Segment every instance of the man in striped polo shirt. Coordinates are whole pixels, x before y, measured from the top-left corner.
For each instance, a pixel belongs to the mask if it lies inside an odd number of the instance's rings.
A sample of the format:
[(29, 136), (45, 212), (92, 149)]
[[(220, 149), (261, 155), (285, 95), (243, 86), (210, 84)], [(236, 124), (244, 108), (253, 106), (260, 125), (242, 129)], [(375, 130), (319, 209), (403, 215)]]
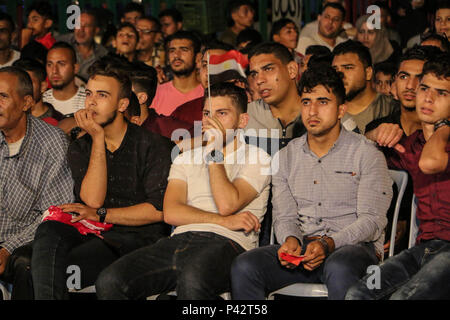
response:
[(84, 108), (85, 94), (85, 86), (77, 86), (75, 82), (75, 76), (78, 72), (79, 66), (77, 62), (76, 53), (74, 49), (70, 44), (63, 42), (56, 42), (48, 52), (47, 56), (46, 69), (49, 80), (52, 88), (46, 91), (43, 96), (43, 101), (51, 104), (58, 111), (64, 115), (67, 116), (71, 115), (77, 111)]

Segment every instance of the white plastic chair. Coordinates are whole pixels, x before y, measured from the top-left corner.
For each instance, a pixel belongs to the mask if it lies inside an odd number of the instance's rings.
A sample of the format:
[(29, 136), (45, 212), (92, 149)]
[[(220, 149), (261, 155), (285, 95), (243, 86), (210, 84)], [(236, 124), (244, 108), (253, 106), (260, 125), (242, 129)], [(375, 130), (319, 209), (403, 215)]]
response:
[(415, 195), (414, 195), (412, 200), (411, 211), (410, 229), (408, 249), (414, 246), (415, 245), (419, 230), (419, 222), (416, 216), (417, 204), (418, 201)]
[[(279, 289), (269, 294), (268, 299), (273, 301), (275, 293), (276, 294), (288, 296), (321, 298), (328, 297), (328, 291), (325, 284), (317, 283), (295, 283)], [(396, 184), (399, 191), (395, 207), (391, 238), (391, 249), (393, 254), (393, 243), (395, 243), (395, 234), (396, 226), (400, 209), (400, 205), (405, 191), (408, 180), (407, 172), (395, 170), (389, 170), (389, 174), (391, 178)], [(274, 235), (273, 224), (272, 229), (270, 242), (274, 245)]]

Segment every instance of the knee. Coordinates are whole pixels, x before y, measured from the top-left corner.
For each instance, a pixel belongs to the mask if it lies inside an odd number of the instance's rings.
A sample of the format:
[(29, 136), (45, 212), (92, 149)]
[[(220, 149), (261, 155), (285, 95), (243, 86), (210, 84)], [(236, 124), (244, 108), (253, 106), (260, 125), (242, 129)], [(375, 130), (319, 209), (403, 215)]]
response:
[(233, 282), (240, 282), (244, 279), (248, 278), (257, 271), (257, 265), (255, 259), (252, 259), (251, 255), (249, 255), (247, 251), (235, 258), (232, 264), (231, 269), (231, 278)]
[(370, 291), (367, 286), (364, 282), (363, 280), (359, 280), (359, 281), (349, 288), (345, 296), (345, 300), (367, 300), (374, 299), (370, 293)]
[(95, 283), (95, 288), (97, 297), (101, 300), (110, 298), (111, 294), (117, 293), (121, 287), (121, 273), (117, 273), (112, 269), (106, 267), (99, 275)]
[(38, 227), (35, 234), (34, 243), (38, 240), (44, 238), (48, 238), (53, 236), (57, 234), (58, 230), (60, 230), (56, 227), (62, 223), (55, 221), (43, 221)]

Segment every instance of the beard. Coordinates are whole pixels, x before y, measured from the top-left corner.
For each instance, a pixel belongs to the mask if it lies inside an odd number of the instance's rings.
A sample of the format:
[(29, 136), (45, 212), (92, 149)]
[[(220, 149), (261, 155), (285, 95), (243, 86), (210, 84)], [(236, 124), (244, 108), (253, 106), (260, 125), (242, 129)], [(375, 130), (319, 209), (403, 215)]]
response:
[(193, 62), (192, 64), (187, 66), (182, 69), (176, 70), (173, 69), (171, 65), (169, 65), (171, 70), (175, 76), (180, 77), (188, 76), (192, 74), (192, 71), (193, 73), (195, 69), (195, 65)]
[(364, 84), (364, 85), (358, 88), (354, 88), (350, 89), (348, 93), (347, 92), (345, 101), (351, 101), (358, 95), (366, 89), (366, 84)]
[(119, 111), (115, 111), (107, 120), (102, 123), (99, 123), (99, 125), (103, 128), (104, 128), (113, 122), (116, 118)]
[(69, 84), (70, 84), (71, 81), (64, 81), (58, 84), (55, 84), (50, 81), (50, 83), (52, 87), (52, 89), (58, 90), (62, 90), (63, 89)]

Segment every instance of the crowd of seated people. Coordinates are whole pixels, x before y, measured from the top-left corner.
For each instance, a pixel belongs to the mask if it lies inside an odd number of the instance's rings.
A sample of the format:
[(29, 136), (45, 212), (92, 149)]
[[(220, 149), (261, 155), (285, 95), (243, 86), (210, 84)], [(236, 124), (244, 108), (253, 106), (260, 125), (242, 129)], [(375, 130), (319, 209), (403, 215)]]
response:
[[(145, 5), (131, 1), (123, 7), (116, 22), (104, 12), (105, 8), (82, 7), (77, 28), (64, 34), (58, 32), (53, 3), (39, 0), (24, 6), (25, 21), (18, 23), (8, 13), (0, 12), (0, 299), (29, 300), (73, 300), (72, 292), (91, 287), (95, 299), (141, 300), (174, 292), (180, 300), (214, 300), (226, 293), (234, 300), (264, 300), (271, 293), (295, 283), (324, 283), (329, 300), (450, 299), (450, 55), (450, 0), (372, 1), (381, 11), (380, 23), (376, 27), (370, 14), (351, 18), (347, 0), (322, 0), (316, 20), (304, 25), (285, 17), (272, 22), (268, 35), (262, 35), (255, 27), (256, 0), (230, 0), (227, 7), (228, 28), (208, 35), (184, 27), (182, 12), (173, 7), (162, 9), (157, 16), (149, 15)], [(391, 178), (392, 171), (404, 171), (409, 175), (398, 216), (393, 217), (399, 190)], [(375, 289), (368, 286), (370, 266), (379, 266), (381, 283)], [(414, 243), (408, 242), (412, 207), (419, 223)], [(81, 270), (79, 281), (68, 281), (73, 265)]]

